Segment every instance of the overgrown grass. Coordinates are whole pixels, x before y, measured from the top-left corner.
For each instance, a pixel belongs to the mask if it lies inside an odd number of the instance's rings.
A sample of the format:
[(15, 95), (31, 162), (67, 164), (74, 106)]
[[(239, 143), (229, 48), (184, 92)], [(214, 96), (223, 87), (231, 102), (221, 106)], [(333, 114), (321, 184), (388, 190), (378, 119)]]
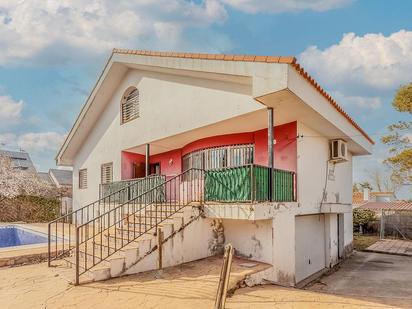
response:
[(362, 251), (366, 249), (366, 248), (370, 246), (374, 243), (379, 240), (379, 236), (373, 235), (354, 234), (353, 239), (354, 237), (353, 245), (354, 243), (354, 249), (358, 251)]

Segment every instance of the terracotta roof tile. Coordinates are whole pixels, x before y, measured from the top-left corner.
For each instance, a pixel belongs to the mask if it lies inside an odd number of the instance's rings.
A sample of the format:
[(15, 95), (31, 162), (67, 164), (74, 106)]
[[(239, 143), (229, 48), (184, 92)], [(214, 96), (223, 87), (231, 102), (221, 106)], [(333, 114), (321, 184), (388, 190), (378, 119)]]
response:
[(256, 56), (254, 61), (257, 62), (266, 62), (267, 56)]
[(246, 56), (243, 55), (235, 55), (233, 60), (236, 61), (244, 61), (244, 57)]
[(394, 201), (390, 202), (368, 202), (360, 206), (359, 205), (359, 209), (380, 210), (405, 210), (412, 211), (412, 202), (404, 201)]
[(246, 55), (245, 54), (244, 59), (243, 61), (250, 62), (254, 62), (254, 61), (256, 57), (257, 56), (251, 55)]
[(345, 112), (343, 110), (333, 99), (304, 69), (297, 61), (295, 57), (291, 56), (283, 56), (279, 57), (273, 56), (238, 55), (214, 54), (199, 54), (187, 53), (165, 52), (154, 52), (137, 50), (119, 49), (113, 49), (113, 53), (128, 54), (132, 53), (138, 55), (144, 55), (170, 57), (216, 60), (232, 61), (255, 62), (279, 63), (292, 65), (300, 75), (304, 78), (319, 92), (324, 96), (335, 109), (339, 112), (370, 142), (374, 145), (374, 142), (358, 124)]
[(279, 63), (279, 61), (280, 57), (278, 56), (267, 56), (266, 61), (266, 62), (271, 63)]

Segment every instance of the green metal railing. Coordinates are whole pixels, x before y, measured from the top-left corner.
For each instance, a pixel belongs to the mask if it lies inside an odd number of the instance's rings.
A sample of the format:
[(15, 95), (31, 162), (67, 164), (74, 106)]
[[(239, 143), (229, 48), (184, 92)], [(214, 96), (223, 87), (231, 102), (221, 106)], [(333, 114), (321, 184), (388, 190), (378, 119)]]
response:
[(166, 177), (163, 175), (153, 175), (146, 177), (133, 179), (114, 182), (109, 183), (105, 184), (100, 184), (100, 198), (113, 194), (115, 192), (121, 192), (121, 194), (116, 195), (116, 200), (113, 202), (123, 203), (136, 197), (166, 181)]
[(279, 202), (284, 202), (295, 201), (295, 174), (294, 172), (276, 169), (273, 169), (273, 200)]
[(205, 201), (235, 202), (254, 202), (273, 201), (282, 202), (295, 201), (295, 172), (276, 169), (272, 169), (273, 174), (272, 181), (272, 196), (270, 196), (270, 168), (264, 166), (254, 165), (247, 165), (242, 166), (205, 171)]

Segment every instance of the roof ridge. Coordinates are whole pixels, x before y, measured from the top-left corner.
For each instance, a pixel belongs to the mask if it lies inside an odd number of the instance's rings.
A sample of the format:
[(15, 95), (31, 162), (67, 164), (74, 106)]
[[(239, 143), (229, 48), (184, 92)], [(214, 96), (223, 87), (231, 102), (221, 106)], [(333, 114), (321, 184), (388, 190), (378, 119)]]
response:
[(140, 55), (164, 57), (183, 58), (195, 59), (214, 60), (234, 61), (249, 62), (281, 63), (289, 64), (293, 64), (297, 61), (296, 57), (292, 56), (271, 56), (244, 54), (218, 54), (198, 53), (176, 52), (163, 52), (157, 51), (143, 50), (125, 49), (113, 48), (112, 53)]

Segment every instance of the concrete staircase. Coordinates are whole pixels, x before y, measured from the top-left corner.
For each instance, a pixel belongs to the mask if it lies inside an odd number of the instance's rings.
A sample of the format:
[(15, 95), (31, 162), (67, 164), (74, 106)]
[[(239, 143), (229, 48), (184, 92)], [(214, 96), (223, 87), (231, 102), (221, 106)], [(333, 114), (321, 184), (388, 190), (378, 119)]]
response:
[[(154, 226), (156, 226), (161, 229), (163, 236), (163, 243), (165, 244), (173, 239), (174, 247), (183, 247), (183, 244), (178, 243), (184, 241), (184, 237), (176, 237), (179, 233), (182, 234), (185, 228), (200, 217), (201, 210), (199, 206), (188, 205), (181, 210), (176, 212), (170, 217), (170, 210), (161, 209), (166, 206), (152, 204), (145, 211), (146, 215), (125, 215), (122, 226), (113, 228), (100, 234), (96, 234), (94, 238), (84, 243), (79, 246), (79, 264), (80, 272), (89, 267), (86, 273), (80, 276), (80, 284), (93, 281), (99, 281), (117, 277), (128, 274), (138, 273), (144, 271), (156, 269), (157, 253), (157, 231)], [(74, 283), (74, 279), (73, 271), (76, 266), (76, 259), (75, 250), (73, 250), (69, 257), (64, 258), (60, 266), (68, 267), (72, 268), (72, 272), (65, 272), (65, 276), (70, 282)], [(168, 259), (167, 266), (177, 265), (181, 263), (182, 259)], [(169, 246), (162, 246), (163, 253), (166, 257), (171, 254)], [(154, 227), (136, 238), (146, 228)], [(146, 258), (149, 262), (143, 263)], [(89, 266), (98, 263), (91, 268)], [(167, 214), (170, 218), (165, 218)], [(142, 264), (141, 268), (138, 264)], [(109, 257), (103, 258), (108, 255)]]

